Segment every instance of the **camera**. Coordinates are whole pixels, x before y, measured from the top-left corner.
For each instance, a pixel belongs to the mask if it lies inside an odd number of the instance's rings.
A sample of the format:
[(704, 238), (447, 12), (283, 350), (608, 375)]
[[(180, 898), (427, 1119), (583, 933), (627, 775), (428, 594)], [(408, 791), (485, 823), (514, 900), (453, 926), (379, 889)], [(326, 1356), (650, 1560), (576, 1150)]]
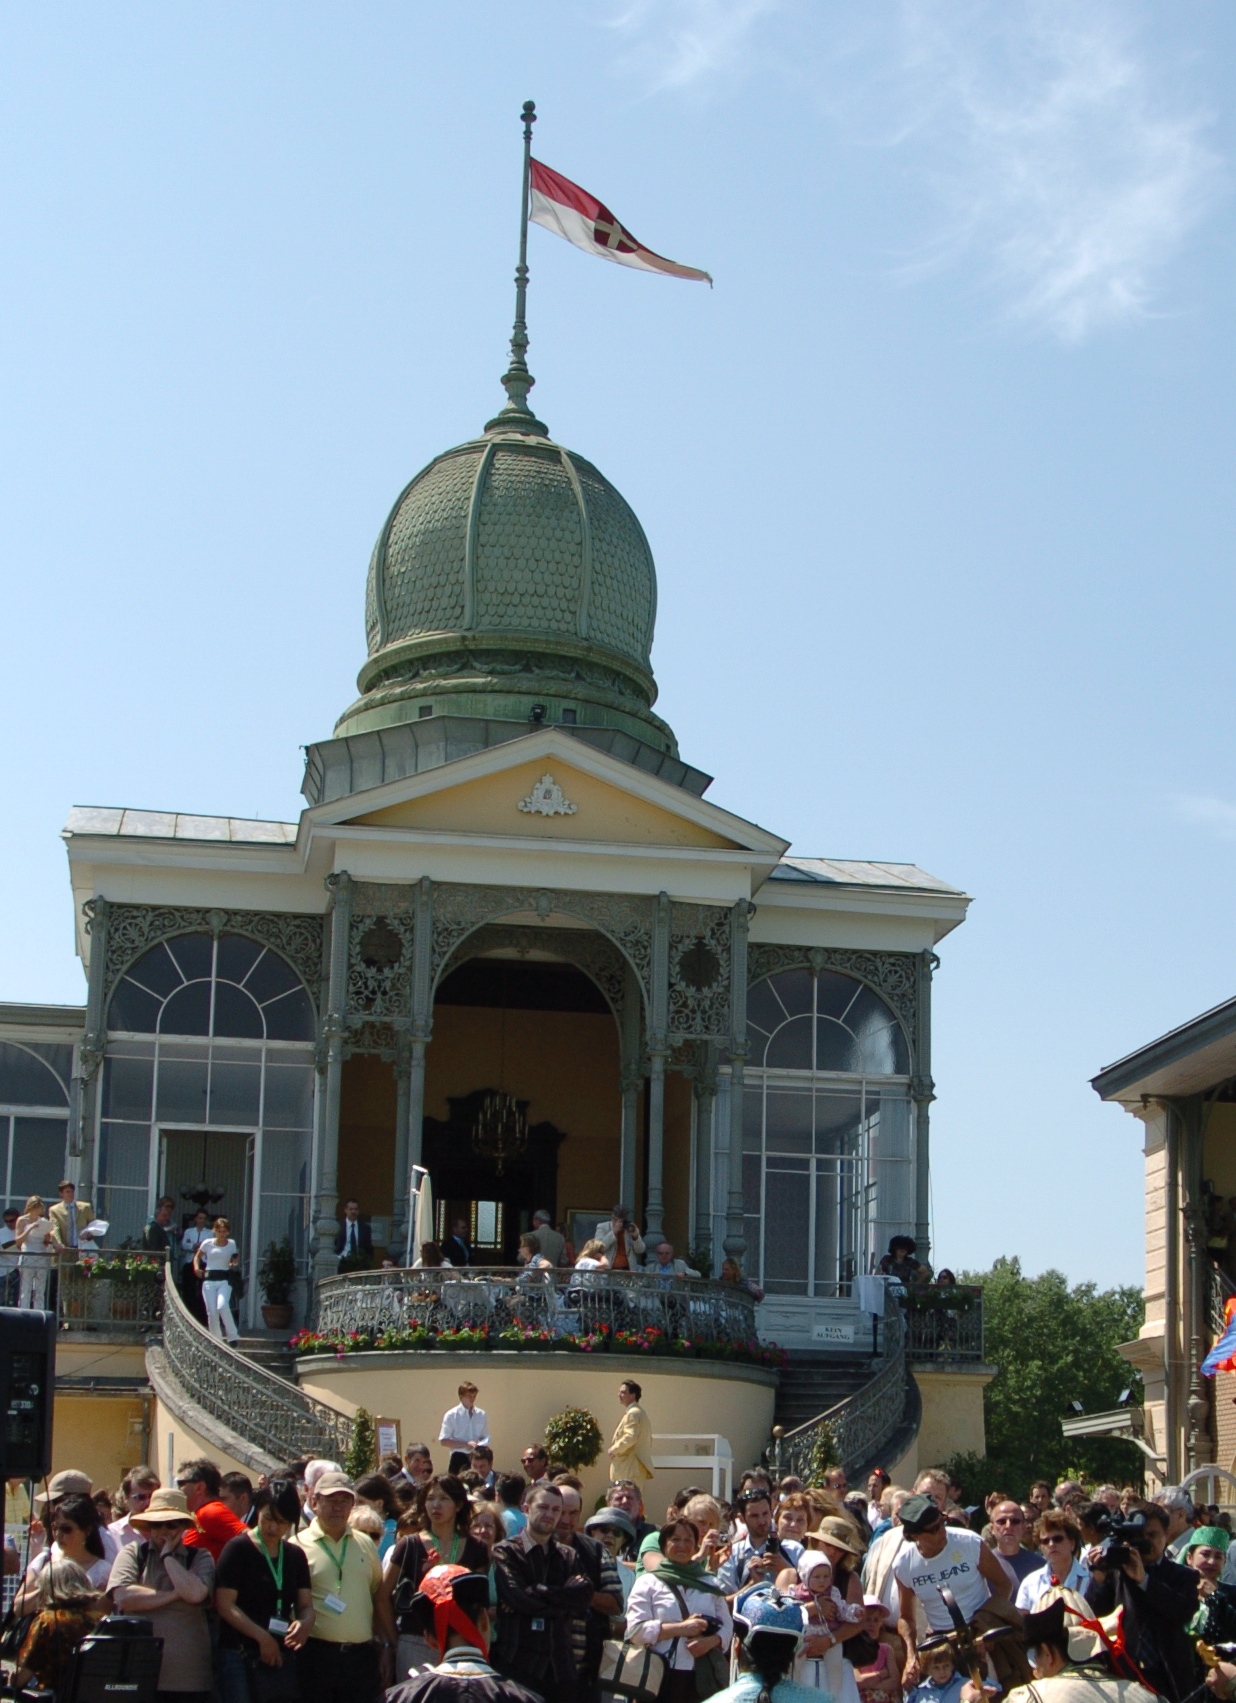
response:
[(1147, 1522), (1144, 1514), (1138, 1513), (1127, 1517), (1109, 1515), (1096, 1519), (1095, 1525), (1103, 1536), (1096, 1562), (1097, 1567), (1120, 1568), (1129, 1561), (1134, 1550), (1145, 1558), (1153, 1545), (1147, 1533)]
[(717, 1617), (700, 1615), (698, 1618), (705, 1620), (705, 1632), (699, 1635), (706, 1638), (719, 1635), (723, 1624)]

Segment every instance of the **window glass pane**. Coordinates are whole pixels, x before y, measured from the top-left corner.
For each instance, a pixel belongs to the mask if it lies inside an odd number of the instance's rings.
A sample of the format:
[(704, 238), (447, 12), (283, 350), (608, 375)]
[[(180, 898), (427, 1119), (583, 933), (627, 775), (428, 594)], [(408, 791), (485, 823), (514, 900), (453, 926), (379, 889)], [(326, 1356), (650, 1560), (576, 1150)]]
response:
[(160, 1000), (125, 977), (118, 985), (111, 1000), (107, 1023), (109, 1030), (152, 1034), (157, 1029), (160, 1010)]
[(297, 987), (288, 994), (263, 1007), (269, 1038), (281, 1040), (313, 1040), (315, 1033), (314, 1015), (311, 1003), (303, 987)]
[(807, 969), (782, 972), (768, 979), (768, 985), (788, 1016), (811, 1014), (813, 1007), (813, 978)]
[(192, 1123), (206, 1122), (207, 1092), (207, 1065), (205, 1061), (182, 1061), (159, 1058), (157, 1081), (156, 1114), (160, 1122), (186, 1121)]
[(18, 1116), (13, 1119), (11, 1193), (23, 1203), (29, 1195), (38, 1193), (49, 1207), (57, 1201), (56, 1186), (64, 1175), (67, 1126), (67, 1119), (46, 1119)]
[(860, 1092), (845, 1093), (823, 1092), (816, 1096), (816, 1152), (823, 1155), (851, 1155), (858, 1152), (861, 1136), (862, 1098)]
[(267, 1064), (263, 1122), (266, 1127), (309, 1129), (312, 1125), (313, 1097), (315, 1072), (312, 1067), (295, 1066), (291, 1067)]
[(176, 990), (185, 979), (164, 944), (160, 943), (137, 960), (126, 973), (126, 977), (162, 999)]
[(217, 1124), (257, 1126), (259, 1119), (261, 1068), (258, 1062), (244, 1064), (212, 1062), (210, 1081), (210, 1121)]
[(206, 1035), (209, 1029), (210, 985), (209, 981), (198, 981), (187, 985), (171, 996), (164, 1007), (159, 1023), (160, 1032), (183, 1035)]
[(14, 1106), (29, 1105), (52, 1107), (67, 1104), (67, 1085), (71, 1069), (72, 1052), (70, 1047), (29, 1045), (4, 1042), (0, 1044), (0, 1103)]
[(763, 1104), (764, 1094), (762, 1087), (747, 1087), (744, 1094), (743, 1152), (759, 1153), (762, 1149)]
[(817, 1021), (817, 1070), (856, 1073), (862, 1070), (860, 1047), (848, 1029), (831, 1017), (820, 1017)]
[(769, 1153), (810, 1153), (812, 1137), (812, 1096), (810, 1091), (783, 1091), (770, 1087), (767, 1094), (766, 1111), (766, 1148)]
[(288, 963), (275, 952), (267, 950), (257, 963), (245, 984), (248, 990), (261, 1004), (301, 986), (300, 979)]
[(264, 951), (260, 943), (239, 935), (225, 934), (219, 937), (216, 974), (220, 979), (242, 983)]
[(146, 1188), (125, 1188), (100, 1185), (94, 1204), (97, 1212), (108, 1224), (109, 1228), (103, 1245), (108, 1248), (136, 1245), (146, 1222), (148, 1196)]
[(774, 994), (769, 981), (765, 979), (757, 983), (748, 990), (747, 1015), (749, 1024), (760, 1031), (760, 1044), (762, 1048), (763, 1038), (779, 1025), (785, 1014), (781, 1005)]
[(744, 1260), (744, 1269), (749, 1275), (760, 1271), (761, 1249), (761, 1161), (758, 1155), (747, 1154), (743, 1160), (744, 1223), (747, 1250)]
[(264, 1253), (271, 1242), (279, 1243), (286, 1236), (290, 1242), (297, 1261), (302, 1264), (307, 1258), (308, 1230), (308, 1196), (263, 1194), (260, 1204), (258, 1242), (260, 1253)]
[(832, 1292), (839, 1279), (844, 1240), (841, 1230), (841, 1198), (843, 1190), (840, 1166), (825, 1163), (818, 1166), (816, 1179), (815, 1278), (817, 1292)]
[(310, 1143), (308, 1134), (265, 1131), (263, 1137), (261, 1186), (263, 1194), (292, 1195), (307, 1194), (309, 1187)]
[(208, 1041), (174, 1037), (160, 1037), (158, 1044), (158, 1058), (161, 1062), (167, 1060), (182, 1060), (205, 1061), (210, 1051)]
[[(140, 1188), (145, 1194), (148, 1178), (150, 1135), (148, 1124), (103, 1122), (100, 1134), (99, 1181), (113, 1187)], [(108, 1243), (114, 1246), (116, 1238), (109, 1232)]]
[(770, 1293), (805, 1293), (807, 1286), (807, 1260), (810, 1208), (810, 1193), (801, 1174), (775, 1172), (770, 1169), (766, 1177), (765, 1212), (765, 1243), (763, 1287)]
[(782, 1025), (770, 1040), (765, 1057), (766, 1067), (773, 1068), (808, 1070), (812, 1069), (812, 1018), (808, 1016), (797, 1016)]
[(103, 1117), (113, 1119), (131, 1119), (149, 1122), (152, 1110), (153, 1080), (153, 1059), (109, 1056), (104, 1062)]
[(204, 979), (212, 975), (213, 940), (209, 934), (187, 934), (173, 938), (166, 945), (187, 980)]
[(913, 1233), (915, 1212), (911, 1158), (911, 1125), (913, 1110), (907, 1096), (887, 1092), (875, 1101), (868, 1095), (868, 1121), (873, 1187), (870, 1215), (870, 1249), (877, 1255), (883, 1252), (893, 1234)]
[(830, 971), (824, 971), (817, 977), (816, 1010), (821, 1015), (827, 1015), (839, 1020), (848, 1020), (847, 1015), (857, 996), (865, 990), (865, 984), (850, 976)]
[(901, 1026), (881, 1000), (870, 989), (865, 989), (850, 1014), (850, 1025), (858, 1038), (859, 1069), (871, 1075), (909, 1074), (908, 1051)]
[(248, 993), (229, 982), (220, 981), (216, 984), (214, 1022), (214, 1034), (250, 1038), (261, 1038), (265, 1032), (260, 1010)]

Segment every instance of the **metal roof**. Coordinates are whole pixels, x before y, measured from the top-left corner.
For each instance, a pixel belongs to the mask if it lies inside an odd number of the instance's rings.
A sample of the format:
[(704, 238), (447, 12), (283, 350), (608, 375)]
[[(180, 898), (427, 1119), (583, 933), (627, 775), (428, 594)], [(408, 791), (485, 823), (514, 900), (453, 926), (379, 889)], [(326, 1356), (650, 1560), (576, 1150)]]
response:
[(1236, 997), (1203, 1013), (1100, 1071), (1092, 1080), (1092, 1086), (1102, 1099), (1118, 1099), (1129, 1096), (1176, 1096), (1203, 1092), (1236, 1074)]
[(208, 842), (294, 844), (297, 836), (297, 823), (138, 810), (110, 807), (74, 807), (70, 812), (64, 831), (66, 835), (95, 835)]
[(786, 856), (770, 874), (771, 880), (915, 890), (963, 896), (960, 890), (912, 864), (858, 860), (847, 860)]

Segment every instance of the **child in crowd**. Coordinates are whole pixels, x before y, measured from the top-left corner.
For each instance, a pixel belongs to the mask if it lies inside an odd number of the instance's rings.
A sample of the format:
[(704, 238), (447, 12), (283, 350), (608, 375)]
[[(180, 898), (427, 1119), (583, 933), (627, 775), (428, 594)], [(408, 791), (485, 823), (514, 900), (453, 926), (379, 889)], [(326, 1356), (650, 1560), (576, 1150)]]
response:
[(852, 1624), (862, 1619), (864, 1612), (861, 1604), (849, 1605), (834, 1583), (832, 1563), (820, 1551), (806, 1550), (797, 1563), (798, 1584), (787, 1593), (802, 1605), (805, 1635), (804, 1647), (795, 1664), (794, 1679), (798, 1683), (830, 1694), (835, 1703), (860, 1703), (854, 1667), (845, 1658), (842, 1645), (836, 1638), (836, 1631), (842, 1624)]
[(952, 1651), (945, 1645), (924, 1655), (921, 1663), (924, 1679), (909, 1692), (905, 1703), (959, 1703), (963, 1684), (963, 1676), (957, 1672)]
[[(902, 1691), (900, 1678), (904, 1663), (904, 1642), (895, 1634), (896, 1642), (883, 1638), (889, 1614), (887, 1606), (878, 1596), (864, 1596), (864, 1620), (863, 1649), (855, 1654), (854, 1662), (856, 1683), (863, 1703), (901, 1703)], [(861, 1641), (857, 1639), (850, 1642), (847, 1652)], [(873, 1656), (869, 1650), (872, 1643), (876, 1648)]]

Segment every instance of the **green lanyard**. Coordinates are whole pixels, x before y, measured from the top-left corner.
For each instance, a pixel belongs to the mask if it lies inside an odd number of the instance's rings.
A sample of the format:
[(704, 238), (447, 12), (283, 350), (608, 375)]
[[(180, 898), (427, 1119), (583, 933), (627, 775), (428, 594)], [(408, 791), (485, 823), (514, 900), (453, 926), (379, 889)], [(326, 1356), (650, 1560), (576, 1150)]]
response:
[(264, 1541), (258, 1534), (253, 1534), (253, 1541), (269, 1567), (276, 1586), (278, 1602), (282, 1604), (282, 1592), (284, 1568), (284, 1556), (285, 1546), (281, 1539), (278, 1545), (278, 1561), (277, 1565), (272, 1559)]
[(337, 1557), (324, 1533), (320, 1539), (321, 1545), (337, 1567), (340, 1587), (342, 1586), (344, 1574), (344, 1563), (350, 1538), (350, 1533), (345, 1533), (342, 1543), (340, 1552)]
[[(463, 1539), (457, 1531), (452, 1538), (450, 1555), (447, 1564), (455, 1564)], [(432, 1546), (434, 1553), (438, 1556), (439, 1564), (442, 1564), (441, 1552), (436, 1539), (430, 1534), (426, 1534), (426, 1546)]]

